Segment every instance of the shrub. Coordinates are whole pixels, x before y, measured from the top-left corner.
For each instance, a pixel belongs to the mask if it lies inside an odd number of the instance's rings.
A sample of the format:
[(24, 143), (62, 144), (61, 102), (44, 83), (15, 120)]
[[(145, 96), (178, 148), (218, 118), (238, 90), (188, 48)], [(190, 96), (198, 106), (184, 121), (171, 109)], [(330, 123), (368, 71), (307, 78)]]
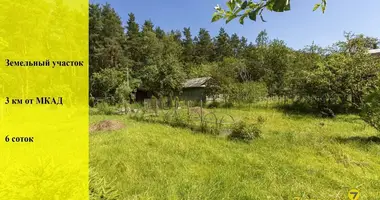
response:
[(229, 139), (234, 140), (238, 140), (246, 142), (249, 142), (254, 139), (257, 138), (261, 137), (261, 131), (257, 125), (253, 124), (247, 124), (247, 123), (243, 121), (239, 121), (233, 125), (231, 133), (228, 137)]
[(95, 105), (96, 100), (95, 97), (91, 97), (93, 96), (89, 97), (89, 105), (90, 107), (94, 107)]
[(222, 107), (225, 108), (232, 108), (234, 106), (232, 102), (227, 102), (225, 103), (224, 103)]
[(142, 110), (139, 110), (135, 113), (131, 115), (132, 119), (134, 119), (138, 121), (142, 121), (146, 120), (145, 113), (145, 111), (141, 109)]
[(89, 115), (96, 115), (100, 113), (96, 110), (97, 109), (92, 108), (89, 108)]
[(219, 108), (221, 104), (219, 103), (221, 102), (214, 101), (212, 102), (208, 105), (208, 108)]
[(361, 118), (370, 125), (376, 129), (380, 131), (380, 90), (375, 92), (374, 92), (366, 97), (365, 101), (365, 105), (363, 106), (361, 114)]
[(175, 113), (171, 120), (171, 122), (169, 118), (170, 123), (172, 126), (181, 127), (187, 127), (188, 125), (188, 120), (186, 115), (183, 115), (179, 113), (176, 114)]
[(162, 120), (164, 121), (162, 122), (169, 124), (171, 121), (172, 117), (171, 113), (164, 113), (163, 116)]
[(109, 106), (106, 102), (102, 102), (98, 104), (97, 103), (97, 107), (99, 114), (110, 115), (112, 115), (114, 112), (111, 106)]

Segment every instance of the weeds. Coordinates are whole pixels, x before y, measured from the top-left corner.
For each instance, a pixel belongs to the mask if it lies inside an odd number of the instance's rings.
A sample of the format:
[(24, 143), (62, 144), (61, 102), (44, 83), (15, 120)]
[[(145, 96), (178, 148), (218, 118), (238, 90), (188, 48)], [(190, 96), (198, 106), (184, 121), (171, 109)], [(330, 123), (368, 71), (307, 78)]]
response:
[(114, 188), (113, 184), (108, 182), (103, 178), (100, 177), (100, 176), (94, 169), (90, 168), (90, 179), (89, 177), (90, 184), (89, 182), (90, 188), (90, 200), (115, 200), (119, 199), (119, 195), (118, 191)]
[(265, 123), (266, 119), (262, 116), (260, 116), (262, 115), (258, 116), (257, 121), (260, 125), (261, 124)]
[(97, 104), (96, 109), (97, 107), (98, 111), (99, 114), (110, 115), (114, 114), (113, 108), (110, 106), (105, 102), (100, 102), (102, 103)]
[(254, 139), (261, 137), (261, 131), (257, 124), (249, 124), (243, 121), (239, 121), (233, 125), (231, 134), (227, 137), (231, 140), (238, 140), (246, 142), (249, 142), (253, 140)]

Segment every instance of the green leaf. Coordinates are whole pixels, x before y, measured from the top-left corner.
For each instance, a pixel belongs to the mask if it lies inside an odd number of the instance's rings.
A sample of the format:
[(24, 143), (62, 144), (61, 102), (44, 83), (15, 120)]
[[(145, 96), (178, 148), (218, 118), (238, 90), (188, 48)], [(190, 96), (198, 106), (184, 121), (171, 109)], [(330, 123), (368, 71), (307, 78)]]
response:
[(219, 13), (214, 13), (213, 17), (212, 18), (212, 22), (214, 22), (220, 20), (223, 16)]
[(260, 17), (262, 21), (262, 22), (266, 22), (261, 14), (260, 13)]
[(326, 7), (327, 3), (326, 0), (322, 0), (322, 11), (324, 14)]
[(290, 4), (290, 0), (288, 0), (286, 6), (285, 7), (285, 11), (289, 11), (291, 9)]
[(277, 12), (282, 12), (290, 10), (290, 0), (273, 0), (272, 3), (272, 5), (267, 5), (270, 6), (271, 10)]
[(227, 24), (232, 20), (236, 18), (236, 16), (235, 15), (231, 15), (227, 18), (226, 23)]
[(248, 4), (248, 1), (244, 1), (242, 5), (241, 6), (242, 11), (243, 10), (247, 8)]
[(234, 10), (236, 6), (236, 2), (233, 0), (229, 0), (227, 3), (227, 5), (232, 12)]
[(321, 5), (322, 4), (315, 4), (314, 9), (313, 7), (313, 11), (317, 10)]
[(257, 16), (257, 12), (258, 11), (254, 10), (250, 12), (249, 13), (249, 18), (254, 21), (256, 21)]
[(243, 26), (244, 22), (244, 19), (248, 16), (248, 12), (245, 13), (241, 16), (239, 20), (240, 24), (242, 24)]
[(258, 7), (260, 5), (255, 3), (251, 1), (249, 2), (248, 3), (248, 7), (252, 9), (254, 9)]
[(241, 17), (240, 17), (239, 21), (241, 25), (244, 25), (244, 18), (246, 17), (243, 16)]

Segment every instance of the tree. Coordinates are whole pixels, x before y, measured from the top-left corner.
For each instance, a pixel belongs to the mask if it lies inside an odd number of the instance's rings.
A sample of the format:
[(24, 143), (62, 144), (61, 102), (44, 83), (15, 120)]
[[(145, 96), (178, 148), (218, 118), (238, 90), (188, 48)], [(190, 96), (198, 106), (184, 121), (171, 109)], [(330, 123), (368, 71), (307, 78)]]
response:
[(146, 20), (143, 25), (143, 32), (149, 32), (147, 31), (153, 32), (154, 26), (152, 21), (150, 20)]
[(182, 66), (180, 62), (181, 49), (181, 45), (177, 43), (175, 37), (172, 35), (165, 36), (162, 40), (158, 40), (153, 32), (147, 32), (144, 38), (143, 47), (147, 49), (143, 52), (145, 52), (145, 56), (144, 66), (139, 72), (139, 76), (143, 83), (144, 87), (150, 91), (154, 92), (157, 97), (164, 96), (173, 96), (180, 91), (185, 75)]
[(126, 114), (127, 113), (129, 109), (129, 105), (128, 107), (129, 102), (135, 101), (134, 100), (134, 96), (131, 92), (135, 92), (137, 87), (141, 84), (140, 80), (136, 79), (131, 79), (130, 81), (129, 72), (126, 79), (128, 80), (122, 82), (116, 89), (115, 94), (118, 98), (119, 102), (124, 106), (124, 110)]
[(355, 34), (351, 32), (344, 32), (345, 41), (340, 41), (334, 44), (334, 45), (339, 52), (343, 52), (352, 54), (357, 52), (360, 51), (366, 51), (369, 49), (377, 49), (379, 45), (380, 41), (378, 38), (364, 36), (363, 34)]
[(182, 42), (182, 38), (181, 40), (182, 36), (181, 31), (177, 30), (174, 31), (173, 29), (170, 33), (171, 36), (173, 37), (174, 41), (178, 43), (179, 44), (183, 43)]
[[(226, 2), (228, 9), (226, 10), (222, 9), (218, 4), (215, 8), (215, 13), (213, 14), (212, 21), (213, 22), (217, 21), (223, 18), (227, 24), (232, 20), (239, 18), (239, 22), (244, 25), (244, 21), (248, 16), (250, 20), (256, 21), (256, 20), (259, 15), (261, 19), (264, 23), (265, 21), (263, 18), (262, 12), (265, 10), (276, 12), (283, 12), (291, 10), (290, 4), (290, 0), (258, 0), (256, 3), (252, 0), (229, 0)], [(313, 11), (318, 10), (316, 9), (321, 8), (324, 14), (326, 8), (327, 0), (321, 0), (321, 3), (315, 4)]]
[(286, 77), (291, 64), (290, 55), (291, 51), (290, 50), (283, 41), (277, 39), (272, 41), (269, 45), (265, 55), (264, 54), (265, 64), (264, 73), (265, 73), (263, 78), (268, 88), (269, 95), (274, 95), (280, 96), (285, 95), (286, 85)]
[(141, 38), (140, 32), (139, 30), (139, 26), (136, 22), (135, 16), (133, 13), (129, 13), (129, 18), (127, 22), (126, 31), (126, 40), (124, 48), (125, 50), (125, 54), (124, 52), (125, 57), (129, 59), (130, 61), (129, 67), (134, 71), (141, 67), (142, 54), (140, 46)]
[(216, 37), (215, 46), (215, 61), (221, 61), (226, 57), (230, 57), (233, 55), (233, 51), (231, 46), (230, 43), (230, 38), (228, 34), (229, 33), (226, 33), (224, 28), (220, 28), (219, 33), (220, 34)]
[(165, 35), (165, 31), (160, 28), (161, 27), (156, 27), (155, 31), (154, 31), (158, 39), (163, 39)]
[(91, 75), (95, 72), (99, 71), (101, 67), (101, 61), (100, 56), (104, 47), (103, 44), (102, 32), (103, 28), (103, 24), (101, 12), (101, 6), (98, 4), (90, 4), (89, 9), (89, 67), (90, 65), (89, 74)]
[(124, 49), (123, 44), (125, 40), (121, 19), (112, 7), (108, 4), (101, 6), (97, 4), (91, 4), (90, 7), (90, 18), (89, 25), (90, 33), (89, 40), (90, 62), (90, 76), (95, 73), (100, 71), (104, 68), (121, 68), (125, 67), (127, 61), (124, 55)]
[(232, 88), (231, 85), (236, 82), (239, 75), (238, 74), (239, 69), (241, 64), (243, 64), (240, 60), (233, 58), (226, 58), (221, 62), (219, 62), (215, 70), (212, 71), (211, 74), (212, 79), (211, 80), (207, 82), (205, 93), (209, 96), (213, 97), (215, 99), (219, 94), (223, 94), (224, 99), (227, 103), (229, 100), (229, 94), (233, 93), (231, 92)]
[(122, 72), (117, 70), (118, 69), (110, 68), (105, 68), (100, 71), (93, 74), (90, 79), (90, 91), (93, 97), (101, 97), (106, 98), (114, 96), (115, 91), (116, 89), (122, 82), (125, 78), (125, 76)]
[(201, 28), (198, 35), (195, 39), (195, 62), (198, 64), (203, 64), (209, 62), (213, 60), (213, 49), (214, 47), (212, 42), (211, 37), (209, 33), (206, 29)]
[(129, 18), (127, 22), (127, 27), (126, 25), (127, 32), (127, 36), (129, 40), (136, 38), (139, 36), (139, 26), (136, 22), (135, 19), (135, 15), (132, 13), (130, 13), (128, 14)]
[(266, 30), (263, 30), (262, 32), (261, 30), (256, 39), (256, 45), (260, 47), (264, 47), (267, 46), (268, 42), (269, 44), (268, 32), (267, 34)]
[(184, 38), (182, 41), (183, 50), (182, 57), (183, 62), (186, 63), (193, 62), (194, 60), (194, 44), (190, 29), (191, 28), (184, 28), (183, 32)]
[(242, 50), (242, 46), (241, 45), (239, 36), (235, 33), (233, 33), (229, 41), (229, 45), (232, 51), (232, 55), (235, 57), (237, 57), (241, 54)]
[(128, 101), (130, 100), (130, 96), (133, 90), (129, 87), (129, 84), (125, 81), (120, 85), (116, 89), (115, 96), (116, 94), (119, 99), (120, 103), (124, 106), (124, 110), (126, 114), (128, 109)]

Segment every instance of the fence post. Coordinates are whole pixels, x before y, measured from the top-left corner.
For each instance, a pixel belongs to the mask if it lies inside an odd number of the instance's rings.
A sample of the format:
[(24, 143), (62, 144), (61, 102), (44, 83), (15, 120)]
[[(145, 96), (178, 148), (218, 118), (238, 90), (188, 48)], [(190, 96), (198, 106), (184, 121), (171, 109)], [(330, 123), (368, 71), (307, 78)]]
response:
[(190, 101), (187, 101), (187, 111), (189, 122), (190, 120)]
[(203, 100), (200, 101), (201, 113), (201, 125), (203, 125)]

